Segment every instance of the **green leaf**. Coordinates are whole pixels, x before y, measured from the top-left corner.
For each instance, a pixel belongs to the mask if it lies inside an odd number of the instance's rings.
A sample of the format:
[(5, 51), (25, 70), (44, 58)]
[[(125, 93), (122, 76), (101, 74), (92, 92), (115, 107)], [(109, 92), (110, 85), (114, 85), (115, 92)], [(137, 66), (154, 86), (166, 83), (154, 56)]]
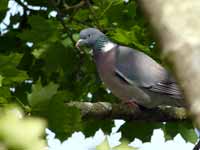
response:
[(106, 137), (104, 140), (100, 145), (96, 146), (96, 150), (110, 150), (111, 149), (109, 145), (108, 140)]
[[(122, 28), (128, 29), (129, 28), (133, 26), (134, 24), (135, 17), (136, 13), (136, 5), (135, 1), (133, 1), (127, 4), (123, 4), (125, 3), (121, 0), (115, 0), (113, 1), (109, 1), (109, 4), (104, 8), (107, 8), (107, 11), (105, 12), (105, 16), (107, 19), (109, 24), (115, 23)], [(111, 2), (113, 2), (112, 5), (110, 5), (109, 9), (108, 7)], [(127, 23), (124, 23), (125, 22)]]
[(195, 133), (194, 128), (189, 128), (185, 127), (187, 128), (183, 128), (181, 132), (180, 130), (180, 133), (185, 140), (190, 142), (194, 144), (197, 142), (198, 138), (197, 134)]
[(10, 24), (12, 24), (12, 25), (17, 23), (21, 21), (20, 20), (21, 16), (19, 12), (17, 14), (13, 15), (10, 16)]
[(71, 73), (73, 70), (75, 66), (73, 65), (77, 64), (77, 60), (76, 59), (75, 54), (72, 48), (68, 47), (66, 47), (60, 43), (58, 42), (54, 43), (52, 43), (49, 47), (45, 53), (44, 52), (42, 57), (43, 57), (46, 63), (44, 69), (49, 72), (58, 71), (60, 69), (61, 69), (67, 73)]
[(166, 123), (163, 129), (163, 130), (165, 134), (165, 138), (168, 140), (173, 139), (179, 132), (185, 140), (190, 142), (194, 143), (196, 142), (198, 137), (197, 136), (194, 130), (194, 127), (191, 122), (187, 121), (180, 121), (178, 122), (170, 122)]
[(2, 78), (3, 76), (3, 81), (2, 81), (4, 85), (9, 84), (11, 84), (13, 82), (21, 82), (25, 80), (26, 79), (28, 79), (28, 77), (25, 71), (20, 71), (22, 70), (17, 69), (17, 65), (18, 65), (22, 57), (22, 55), (21, 54), (13, 53), (7, 56), (5, 55), (0, 55), (0, 61), (1, 59), (0, 66), (0, 74)]
[(57, 93), (58, 85), (53, 83), (52, 82), (47, 85), (43, 87), (40, 82), (39, 80), (36, 84), (32, 85), (32, 93), (28, 94), (28, 99), (29, 103), (31, 106), (35, 111), (39, 109), (43, 109), (48, 105), (51, 98)]
[(2, 82), (4, 78), (1, 74), (0, 76), (0, 87), (2, 87)]
[(57, 22), (53, 22), (42, 17), (40, 16), (34, 15), (29, 17), (28, 21), (29, 25), (30, 23), (31, 29), (27, 30), (29, 29), (24, 30), (23, 32), (18, 34), (18, 37), (25, 41), (30, 41), (36, 43), (38, 43), (43, 42), (48, 40), (49, 41), (56, 41), (58, 38), (59, 33), (57, 29), (59, 27)]
[(8, 8), (7, 5), (8, 7), (8, 0), (1, 0), (0, 3), (0, 23), (1, 21), (5, 16), (6, 12)]
[[(45, 67), (42, 69), (49, 74), (50, 74), (53, 72), (55, 72), (64, 71), (65, 75), (70, 74), (71, 74), (76, 67), (78, 66), (75, 66), (79, 63), (77, 61), (76, 55), (71, 47), (66, 47), (66, 45), (63, 45), (62, 41), (58, 42), (51, 42), (44, 44), (39, 48), (34, 50), (32, 53), (36, 58), (39, 58), (44, 60), (45, 62)], [(68, 42), (70, 42), (69, 40)]]
[[(11, 53), (9, 52), (15, 51), (15, 52), (19, 50), (18, 48), (19, 48), (20, 43), (19, 38), (16, 37), (17, 32), (13, 30), (10, 31), (2, 36), (0, 36), (0, 44), (1, 44), (0, 48), (0, 52), (3, 54), (3, 53), (8, 55), (9, 54)], [(10, 44), (11, 43), (13, 44)]]
[(8, 100), (3, 97), (0, 97), (0, 107), (6, 106), (8, 104)]
[(13, 96), (11, 94), (10, 87), (9, 87), (4, 86), (0, 87), (0, 108), (2, 108), (6, 106), (10, 103), (13, 102), (13, 98), (12, 100)]
[(136, 36), (136, 32), (139, 32), (136, 30), (140, 30), (141, 27), (140, 27), (136, 25), (131, 29), (133, 30), (126, 31), (128, 30), (124, 30), (120, 28), (117, 29), (113, 32), (111, 32), (112, 36), (112, 38), (118, 42), (119, 43), (121, 43), (125, 45), (131, 45), (131, 44), (135, 46), (137, 48), (143, 51), (148, 52), (150, 51), (149, 46), (150, 45), (145, 45), (141, 44), (141, 43), (138, 39), (137, 34)]
[(28, 117), (30, 118), (23, 118), (22, 120), (23, 113), (18, 108), (13, 106), (10, 106), (6, 109), (1, 109), (0, 122), (0, 134), (1, 144), (5, 145), (6, 149), (13, 150), (39, 150), (43, 150), (45, 147), (45, 143), (43, 139), (41, 138), (44, 133), (43, 134), (45, 127), (45, 123), (43, 120), (36, 118)]
[(5, 10), (7, 8), (8, 4), (8, 0), (1, 0), (0, 3), (0, 10)]
[(136, 150), (138, 149), (127, 145), (129, 144), (129, 143), (125, 141), (122, 141), (120, 145), (113, 148), (115, 150)]
[(0, 87), (0, 97), (3, 97), (7, 99), (10, 99), (11, 97), (10, 87), (2, 86), (4, 87)]
[(128, 45), (132, 43), (132, 40), (136, 40), (136, 38), (133, 34), (133, 33), (128, 32), (130, 31), (126, 31), (122, 29), (119, 28), (117, 29), (113, 32), (111, 32), (112, 36), (112, 38), (118, 42), (122, 43), (126, 45)]
[(87, 120), (82, 122), (83, 126), (83, 131), (82, 129), (83, 133), (87, 136), (91, 136), (95, 134), (94, 133), (99, 129), (102, 129), (104, 132), (105, 133), (109, 134), (110, 133), (113, 126), (114, 126), (113, 121), (108, 119), (102, 120), (91, 119), (87, 119)]
[(144, 121), (135, 121), (133, 122), (126, 122), (120, 129), (120, 131), (122, 131), (123, 138), (127, 138), (129, 142), (130, 140), (131, 142), (134, 138), (138, 138), (142, 140), (144, 142), (149, 142), (150, 140), (154, 129), (160, 128), (162, 127), (162, 123), (148, 122), (148, 124)]
[(48, 120), (49, 128), (56, 133), (57, 137), (59, 137), (59, 139), (64, 140), (70, 136), (71, 136), (72, 133), (76, 131), (80, 131), (82, 127), (81, 117), (81, 113), (80, 112), (77, 108), (71, 107), (67, 107), (65, 103), (66, 99), (66, 97), (62, 94), (64, 93), (58, 93), (52, 98), (48, 108)]
[(84, 21), (88, 20), (88, 16), (90, 13), (91, 12), (87, 9), (81, 9), (75, 14), (74, 18), (78, 20)]

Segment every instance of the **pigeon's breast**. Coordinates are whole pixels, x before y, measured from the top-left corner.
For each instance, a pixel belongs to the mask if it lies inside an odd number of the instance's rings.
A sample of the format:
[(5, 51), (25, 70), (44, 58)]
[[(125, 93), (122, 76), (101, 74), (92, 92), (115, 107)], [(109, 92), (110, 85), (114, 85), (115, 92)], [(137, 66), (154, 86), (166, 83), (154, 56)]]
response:
[(94, 59), (96, 64), (99, 75), (102, 80), (106, 85), (106, 86), (110, 87), (113, 83), (113, 79), (112, 78), (114, 77), (115, 65), (115, 54), (113, 50), (111, 51), (105, 52), (101, 52), (97, 53), (94, 55)]
[(137, 87), (133, 85), (129, 85), (122, 80), (117, 77), (116, 74), (115, 66), (116, 62), (115, 63), (116, 54), (114, 50), (110, 50), (112, 51), (104, 52), (95, 54), (94, 57), (99, 75), (102, 81), (103, 81), (107, 88), (109, 88), (113, 94), (122, 100), (137, 100), (142, 99), (145, 101), (141, 101), (138, 103), (149, 103), (146, 101), (149, 101), (149, 97), (141, 90)]

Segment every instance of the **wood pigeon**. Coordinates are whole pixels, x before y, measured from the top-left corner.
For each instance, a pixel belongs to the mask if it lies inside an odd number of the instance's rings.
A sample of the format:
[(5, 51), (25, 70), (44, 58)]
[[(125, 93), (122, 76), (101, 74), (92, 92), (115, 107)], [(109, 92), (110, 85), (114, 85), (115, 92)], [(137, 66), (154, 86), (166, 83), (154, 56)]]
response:
[(79, 48), (79, 47), (85, 45), (92, 48), (93, 52), (94, 59), (100, 78), (116, 97), (120, 98), (123, 102), (133, 101), (137, 104), (142, 106), (146, 108), (151, 108), (156, 107), (162, 105), (175, 106), (180, 107), (185, 106), (182, 94), (180, 90), (172, 76), (159, 64), (147, 55), (142, 52), (136, 50), (128, 47), (119, 45), (113, 42), (104, 34), (96, 28), (89, 28), (83, 29), (80, 33), (80, 38), (75, 45)]

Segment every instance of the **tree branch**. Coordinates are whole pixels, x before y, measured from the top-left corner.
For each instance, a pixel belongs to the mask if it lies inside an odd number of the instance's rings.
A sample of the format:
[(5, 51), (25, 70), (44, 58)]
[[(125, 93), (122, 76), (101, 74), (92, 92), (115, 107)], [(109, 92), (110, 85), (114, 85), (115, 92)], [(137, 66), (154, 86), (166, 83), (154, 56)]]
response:
[[(42, 7), (38, 6), (33, 6), (28, 4), (27, 5), (27, 1), (22, 2), (21, 0), (15, 0), (16, 3), (22, 7), (23, 7), (25, 13), (28, 9), (28, 11), (44, 11), (46, 10), (41, 9)], [(34, 7), (37, 8), (37, 9), (32, 8)], [(41, 8), (38, 10), (38, 7)], [(26, 2), (26, 3), (25, 4), (25, 2)]]
[(146, 109), (139, 111), (140, 110), (135, 110), (127, 109), (127, 105), (117, 104), (113, 104), (106, 102), (99, 102), (95, 103), (87, 102), (70, 102), (65, 104), (68, 106), (74, 106), (79, 109), (81, 110), (83, 120), (84, 119), (92, 118), (99, 119), (122, 119), (131, 121), (132, 120), (136, 120), (155, 121), (160, 122), (173, 121), (177, 121), (189, 119), (186, 111), (184, 108), (168, 107), (161, 107), (153, 109)]
[[(27, 5), (23, 4), (25, 3), (20, 0), (15, 0), (15, 2), (19, 4), (21, 6), (22, 6), (25, 11), (28, 10), (32, 11), (32, 9), (30, 9)], [(33, 11), (34, 11), (34, 10), (33, 9)]]
[(67, 10), (74, 9), (78, 9), (82, 7), (86, 4), (86, 1), (84, 0), (82, 0), (78, 3), (72, 6), (70, 6), (64, 1), (66, 0), (63, 0), (63, 4), (65, 9)]

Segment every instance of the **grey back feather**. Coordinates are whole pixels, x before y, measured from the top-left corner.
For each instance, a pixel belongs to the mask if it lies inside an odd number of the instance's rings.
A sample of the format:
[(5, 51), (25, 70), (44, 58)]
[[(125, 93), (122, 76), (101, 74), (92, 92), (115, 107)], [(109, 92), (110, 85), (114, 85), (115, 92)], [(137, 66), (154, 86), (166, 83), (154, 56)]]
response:
[(164, 68), (150, 57), (147, 55), (143, 53), (127, 47), (123, 46), (119, 46), (117, 47), (116, 48), (116, 68), (117, 72), (121, 72), (120, 73), (131, 84), (131, 82), (132, 82), (141, 88), (146, 88), (154, 92), (156, 92), (169, 95), (170, 96), (177, 99), (183, 99), (182, 94), (179, 88), (176, 84), (174, 80)]

